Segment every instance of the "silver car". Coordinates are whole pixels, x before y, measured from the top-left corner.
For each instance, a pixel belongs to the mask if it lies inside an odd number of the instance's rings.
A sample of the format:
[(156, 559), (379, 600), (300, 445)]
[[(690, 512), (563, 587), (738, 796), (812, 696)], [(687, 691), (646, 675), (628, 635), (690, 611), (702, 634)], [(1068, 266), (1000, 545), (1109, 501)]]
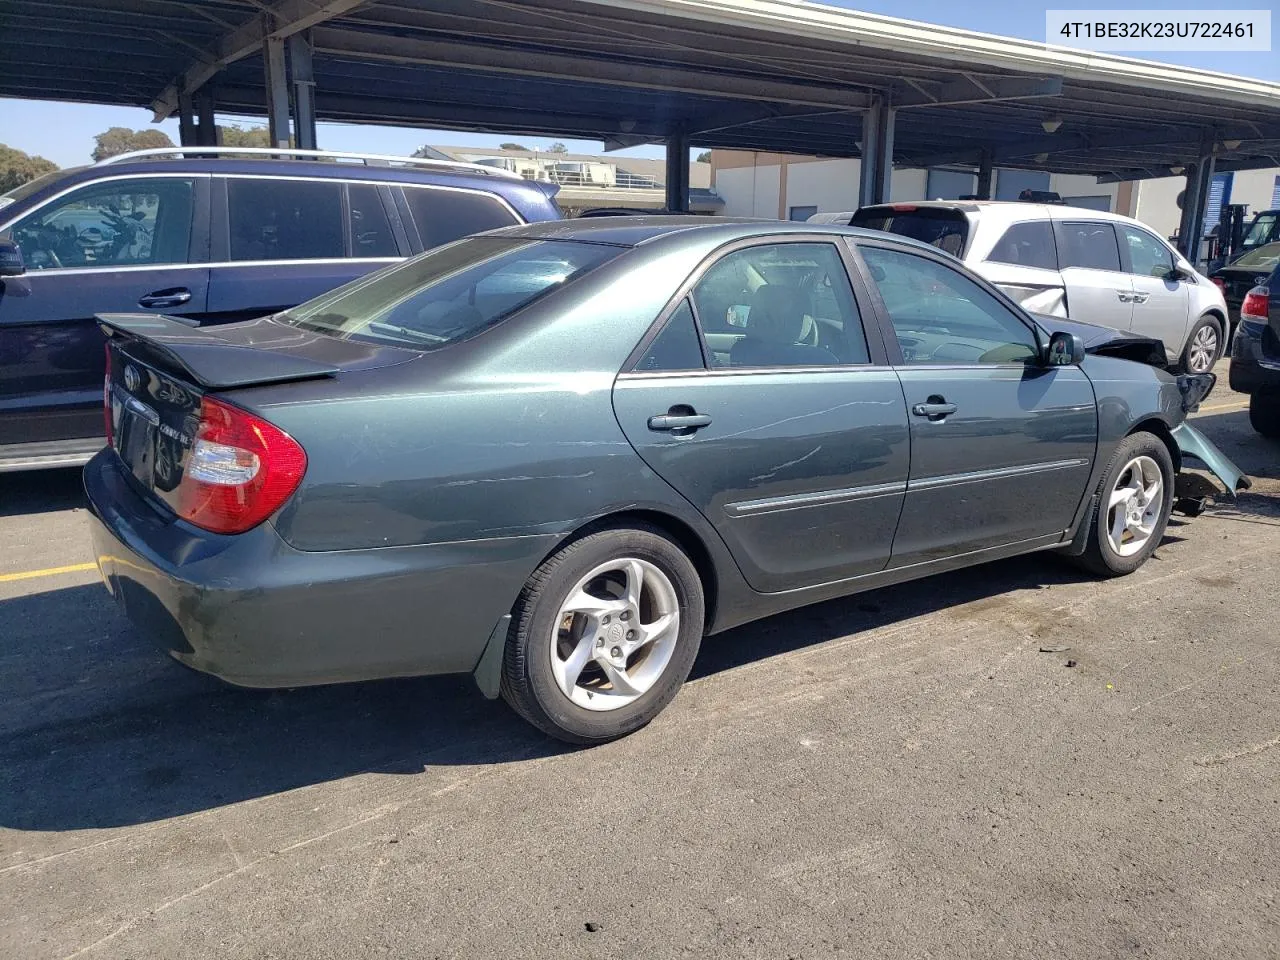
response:
[(860, 209), (852, 218), (852, 225), (882, 230), (928, 242), (960, 258), (970, 268), (998, 286), (1033, 313), (1133, 331), (1163, 341), (1170, 364), (1195, 373), (1208, 372), (1223, 353), (1230, 334), (1227, 307), (1221, 290), (1164, 240), (1139, 221), (1108, 212), (1059, 205), (990, 201), (936, 201), (883, 204)]

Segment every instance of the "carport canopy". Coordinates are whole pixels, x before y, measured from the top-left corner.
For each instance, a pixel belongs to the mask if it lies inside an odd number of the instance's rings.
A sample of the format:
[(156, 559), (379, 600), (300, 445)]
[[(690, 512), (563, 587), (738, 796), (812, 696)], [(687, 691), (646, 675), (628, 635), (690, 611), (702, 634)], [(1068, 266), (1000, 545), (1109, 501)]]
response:
[(158, 119), (180, 114), (185, 143), (211, 143), (213, 112), (268, 116), (275, 142), (314, 145), (315, 119), (603, 140), (611, 148), (661, 141), (669, 144), (668, 189), (673, 207), (684, 203), (688, 145), (862, 158), (862, 202), (886, 199), (891, 166), (966, 166), (989, 184), (992, 165), (1094, 175), (1104, 182), (1184, 174), (1189, 178), (1183, 232), (1202, 205), (1211, 172), (1280, 165), (1280, 84), (937, 26), (791, 0), (275, 0), (7, 0), (0, 20), (0, 96), (150, 106)]

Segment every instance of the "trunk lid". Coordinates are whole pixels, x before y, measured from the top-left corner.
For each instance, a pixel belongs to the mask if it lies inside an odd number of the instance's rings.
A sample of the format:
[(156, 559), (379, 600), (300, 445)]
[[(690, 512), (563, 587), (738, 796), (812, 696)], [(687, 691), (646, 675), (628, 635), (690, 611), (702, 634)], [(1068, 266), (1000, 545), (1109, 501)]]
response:
[(107, 335), (108, 372), (104, 390), (111, 444), (141, 489), (176, 509), (176, 496), (199, 428), (201, 403), (206, 392), (217, 392), (233, 403), (235, 389), (337, 376), (345, 372), (372, 369), (410, 360), (419, 354), (399, 347), (351, 341), (300, 329), (268, 319), (203, 328), (165, 315), (103, 315), (97, 317)]

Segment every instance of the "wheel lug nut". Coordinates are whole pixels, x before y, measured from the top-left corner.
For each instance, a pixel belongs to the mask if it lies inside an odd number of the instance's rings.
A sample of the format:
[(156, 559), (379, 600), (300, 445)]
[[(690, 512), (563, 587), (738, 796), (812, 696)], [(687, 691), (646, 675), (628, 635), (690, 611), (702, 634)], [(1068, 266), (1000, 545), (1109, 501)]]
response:
[(604, 638), (599, 638), (596, 643), (597, 648), (603, 648), (604, 644)]
[(635, 630), (628, 630), (626, 634), (626, 640), (630, 641), (635, 639)]
[(631, 615), (629, 611), (622, 611), (620, 615), (621, 620), (625, 621), (629, 620)]
[(606, 614), (602, 616), (601, 621), (604, 624), (608, 624), (610, 621), (610, 616)]
[(612, 657), (617, 658), (621, 657), (622, 652), (621, 647), (615, 646), (611, 649), (610, 653)]

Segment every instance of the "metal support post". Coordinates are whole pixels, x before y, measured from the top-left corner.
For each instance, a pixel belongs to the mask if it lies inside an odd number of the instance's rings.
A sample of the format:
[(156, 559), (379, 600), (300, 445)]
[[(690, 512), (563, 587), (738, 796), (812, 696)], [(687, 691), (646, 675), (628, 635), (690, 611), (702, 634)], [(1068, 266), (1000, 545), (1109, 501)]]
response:
[(313, 68), (313, 47), (309, 30), (288, 37), (288, 55), (292, 94), (293, 127), (296, 140), (296, 146), (300, 149), (316, 149), (315, 86)]
[(859, 205), (864, 206), (886, 202), (890, 199), (894, 143), (895, 111), (887, 97), (877, 95), (872, 106), (863, 113), (859, 197)]
[(269, 136), (272, 147), (290, 147), (289, 114), (289, 92), (286, 71), (285, 44), (283, 39), (272, 36), (269, 29), (263, 43), (264, 74)]
[(666, 152), (666, 206), (668, 211), (681, 213), (688, 212), (689, 177), (690, 171), (689, 148), (689, 138), (682, 128), (677, 128), (667, 137)]

